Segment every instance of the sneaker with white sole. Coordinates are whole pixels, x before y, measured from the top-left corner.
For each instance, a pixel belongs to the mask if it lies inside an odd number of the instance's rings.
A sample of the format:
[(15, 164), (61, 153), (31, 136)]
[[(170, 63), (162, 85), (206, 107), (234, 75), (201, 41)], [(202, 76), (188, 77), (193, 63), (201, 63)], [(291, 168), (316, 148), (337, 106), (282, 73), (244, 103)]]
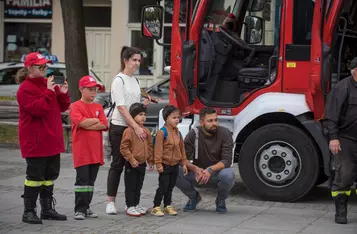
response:
[(141, 215), (143, 215), (147, 214), (148, 209), (145, 207), (143, 207), (139, 205), (136, 206), (137, 211), (141, 213)]
[(109, 202), (106, 207), (106, 213), (110, 215), (116, 215), (117, 213), (116, 209), (115, 204), (114, 202)]
[(98, 218), (98, 214), (94, 212), (89, 208), (87, 211), (86, 217), (93, 218)]
[(74, 219), (79, 220), (84, 220), (85, 218), (85, 214), (81, 212), (76, 212), (74, 215)]
[(133, 207), (129, 207), (126, 211), (126, 214), (129, 216), (140, 217), (141, 215), (141, 213), (135, 208), (137, 207), (131, 206)]

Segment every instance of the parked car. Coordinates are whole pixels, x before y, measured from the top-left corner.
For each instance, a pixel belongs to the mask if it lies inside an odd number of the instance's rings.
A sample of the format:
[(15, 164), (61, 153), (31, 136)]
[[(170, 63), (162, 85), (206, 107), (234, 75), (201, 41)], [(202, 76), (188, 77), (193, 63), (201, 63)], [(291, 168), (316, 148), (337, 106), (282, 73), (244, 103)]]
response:
[[(16, 94), (19, 87), (19, 84), (16, 83), (15, 77), (18, 70), (24, 67), (24, 62), (6, 62), (4, 63), (0, 63), (0, 118), (18, 118), (18, 104), (16, 100)], [(54, 63), (48, 65), (48, 72), (50, 73), (61, 74), (66, 77), (66, 67), (64, 63)], [(89, 68), (89, 74), (95, 78), (97, 82), (104, 87), (104, 84), (91, 68)], [(105, 88), (97, 96), (105, 95)]]
[[(168, 77), (149, 87), (144, 89), (150, 96), (160, 99), (158, 103), (152, 103), (148, 106), (147, 111), (147, 119), (145, 125), (146, 127), (151, 128), (155, 128), (158, 122), (159, 112), (165, 106), (169, 104), (170, 82), (170, 78)], [(107, 110), (109, 109), (110, 105), (110, 100), (109, 93), (105, 93), (104, 95), (98, 96), (96, 102), (100, 103)]]

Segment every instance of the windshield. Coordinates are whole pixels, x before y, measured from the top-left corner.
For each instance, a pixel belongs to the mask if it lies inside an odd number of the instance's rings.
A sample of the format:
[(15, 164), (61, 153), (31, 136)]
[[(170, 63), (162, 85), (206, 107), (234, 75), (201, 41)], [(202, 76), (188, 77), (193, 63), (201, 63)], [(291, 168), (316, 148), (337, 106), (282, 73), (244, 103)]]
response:
[[(215, 24), (218, 25), (222, 25), (225, 19), (230, 12), (236, 16), (237, 16), (239, 2), (242, 0), (212, 0), (209, 4), (208, 10), (206, 15), (209, 17), (213, 17), (215, 20)], [(201, 2), (202, 1), (197, 1), (193, 13), (193, 18), (195, 17), (198, 9), (198, 7)]]

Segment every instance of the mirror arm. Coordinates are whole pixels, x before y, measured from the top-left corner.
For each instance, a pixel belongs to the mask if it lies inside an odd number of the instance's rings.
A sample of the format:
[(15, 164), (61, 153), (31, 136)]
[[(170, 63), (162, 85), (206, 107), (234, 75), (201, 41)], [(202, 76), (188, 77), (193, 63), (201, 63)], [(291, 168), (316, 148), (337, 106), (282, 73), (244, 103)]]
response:
[(163, 43), (160, 42), (159, 39), (156, 39), (156, 43), (161, 46), (167, 46), (167, 47), (171, 46), (171, 44)]

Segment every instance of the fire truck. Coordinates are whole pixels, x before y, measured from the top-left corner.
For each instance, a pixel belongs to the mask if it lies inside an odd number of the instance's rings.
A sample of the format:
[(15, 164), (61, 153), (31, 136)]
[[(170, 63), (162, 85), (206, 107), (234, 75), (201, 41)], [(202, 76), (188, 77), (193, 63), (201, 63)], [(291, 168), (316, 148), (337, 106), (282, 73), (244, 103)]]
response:
[[(239, 174), (247, 189), (254, 195), (264, 200), (277, 201), (294, 201), (303, 197), (314, 187), (327, 181), (331, 173), (330, 163), (331, 159), (326, 132), (323, 126), (323, 118), (325, 99), (334, 84), (350, 75), (349, 63), (357, 54), (357, 1), (351, 0), (174, 0), (173, 6), (171, 44), (161, 43), (164, 16), (168, 8), (158, 5), (144, 6), (142, 13), (142, 34), (155, 40), (159, 45), (171, 47), (170, 94), (170, 103), (176, 105), (184, 115), (180, 128), (185, 134), (191, 128), (199, 124), (198, 112), (205, 107), (211, 107), (217, 110), (220, 125), (230, 129), (235, 143), (234, 152), (234, 161), (238, 163)], [(261, 42), (268, 37), (267, 32), (275, 39), (273, 45), (265, 45)], [(228, 27), (224, 23), (228, 16), (235, 21), (237, 27)], [(275, 26), (269, 31), (267, 26), (270, 20), (275, 20)], [(276, 17), (268, 17), (272, 11)]]

